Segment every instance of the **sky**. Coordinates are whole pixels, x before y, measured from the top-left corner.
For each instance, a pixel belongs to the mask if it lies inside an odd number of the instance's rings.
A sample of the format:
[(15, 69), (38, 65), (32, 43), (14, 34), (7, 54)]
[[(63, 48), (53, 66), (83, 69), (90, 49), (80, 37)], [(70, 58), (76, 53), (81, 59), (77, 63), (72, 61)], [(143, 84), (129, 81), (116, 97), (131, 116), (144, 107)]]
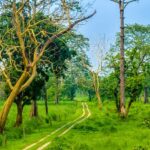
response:
[[(115, 36), (118, 31), (119, 33), (120, 28), (119, 13), (119, 9), (117, 4), (109, 0), (95, 0), (95, 1), (92, 6), (92, 9), (97, 11), (96, 15), (87, 22), (80, 26), (78, 30), (82, 34), (90, 40), (90, 47), (93, 48), (93, 46), (94, 46), (105, 37), (105, 39), (107, 39), (109, 45), (115, 41)], [(143, 24), (145, 25), (150, 24), (150, 0), (139, 0), (139, 2), (130, 3), (126, 8), (125, 11), (125, 24), (135, 24), (133, 23)], [(91, 2), (91, 0), (87, 0), (87, 2)], [(91, 53), (87, 54), (90, 55), (91, 55)]]

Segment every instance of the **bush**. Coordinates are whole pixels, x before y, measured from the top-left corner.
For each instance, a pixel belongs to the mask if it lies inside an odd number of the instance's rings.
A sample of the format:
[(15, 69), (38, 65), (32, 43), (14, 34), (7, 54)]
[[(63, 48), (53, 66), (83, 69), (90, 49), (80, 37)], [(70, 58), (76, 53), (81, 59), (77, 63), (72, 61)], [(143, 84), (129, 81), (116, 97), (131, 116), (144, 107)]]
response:
[(10, 139), (19, 139), (23, 137), (23, 131), (22, 127), (18, 127), (16, 128), (11, 128), (11, 131), (8, 131), (7, 134), (7, 138)]
[(150, 119), (149, 118), (145, 118), (143, 122), (142, 123), (143, 126), (149, 128), (150, 130)]
[(51, 126), (52, 126), (52, 120), (51, 116), (46, 116), (45, 118), (45, 122)]
[(27, 134), (32, 133), (36, 130), (34, 129), (40, 129), (43, 125), (45, 123), (44, 120), (38, 117), (34, 117), (36, 118), (33, 118), (28, 121), (24, 124), (24, 132)]

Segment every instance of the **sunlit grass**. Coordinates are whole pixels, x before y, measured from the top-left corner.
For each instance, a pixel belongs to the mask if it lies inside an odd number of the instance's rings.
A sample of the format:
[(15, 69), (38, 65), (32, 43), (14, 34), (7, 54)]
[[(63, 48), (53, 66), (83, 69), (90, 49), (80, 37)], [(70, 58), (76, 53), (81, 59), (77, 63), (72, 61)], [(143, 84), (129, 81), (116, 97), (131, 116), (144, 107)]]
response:
[(7, 149), (10, 150), (19, 150), (28, 145), (34, 142), (48, 134), (65, 123), (71, 120), (72, 120), (80, 115), (82, 110), (80, 104), (77, 105), (75, 102), (63, 102), (58, 105), (56, 105), (52, 103), (49, 104), (49, 114), (47, 117), (45, 114), (44, 104), (43, 102), (39, 102), (38, 104), (39, 116), (38, 118), (30, 118), (30, 105), (25, 106), (23, 114), (24, 121), (21, 127), (17, 128), (13, 127), (15, 121), (16, 113), (16, 108), (15, 103), (13, 106), (10, 111), (6, 126), (4, 135), (0, 137), (0, 146), (1, 144), (0, 149), (3, 150)]
[(72, 130), (63, 137), (59, 138), (56, 139), (48, 149), (51, 150), (146, 150), (150, 149), (150, 124), (148, 120), (150, 120), (150, 105), (145, 105), (142, 103), (138, 102), (133, 105), (133, 106), (130, 113), (128, 118), (126, 119), (120, 119), (118, 116), (114, 107), (114, 104), (110, 103), (106, 103), (103, 110), (100, 113), (99, 111), (95, 105), (95, 104), (91, 103), (90, 106), (92, 112), (92, 116), (86, 121), (83, 123), (78, 125)]
[[(92, 115), (89, 119), (82, 123), (77, 125), (71, 130), (61, 138), (55, 138), (52, 143), (47, 149), (52, 150), (149, 150), (150, 148), (150, 105), (139, 102), (134, 103), (130, 111), (128, 118), (122, 120), (118, 115), (115, 108), (115, 103), (106, 101), (104, 103), (103, 110), (99, 111), (95, 102), (88, 103), (91, 111)], [(0, 138), (4, 140), (0, 143), (3, 145), (0, 149), (3, 150), (18, 150), (22, 148), (35, 142), (46, 135), (51, 132), (65, 123), (74, 119), (80, 115), (82, 110), (81, 107), (81, 102), (69, 102), (66, 101), (59, 104), (61, 105), (56, 105), (52, 103), (49, 104), (49, 116), (46, 118), (43, 101), (39, 103), (39, 118), (31, 120), (29, 116), (30, 110), (30, 106), (26, 106), (24, 110), (24, 121), (23, 125), (19, 128), (14, 128), (13, 125), (15, 120), (16, 110), (15, 105), (12, 107), (7, 123), (5, 135)]]

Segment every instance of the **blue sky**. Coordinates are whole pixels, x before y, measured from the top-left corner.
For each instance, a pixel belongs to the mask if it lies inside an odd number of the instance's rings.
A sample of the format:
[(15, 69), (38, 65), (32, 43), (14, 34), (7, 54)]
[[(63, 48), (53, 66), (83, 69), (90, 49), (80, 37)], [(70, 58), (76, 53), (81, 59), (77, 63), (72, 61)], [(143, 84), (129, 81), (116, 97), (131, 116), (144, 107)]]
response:
[[(91, 51), (87, 53), (94, 67), (97, 63), (94, 58), (92, 50), (99, 41), (105, 36), (105, 38), (109, 41), (108, 44), (109, 45), (115, 41), (115, 36), (118, 31), (119, 33), (120, 28), (119, 13), (119, 9), (117, 4), (109, 0), (95, 0), (95, 2), (92, 7), (93, 10), (96, 9), (97, 13), (96, 15), (83, 25), (82, 25), (78, 28), (79, 32), (89, 38), (90, 42)], [(139, 0), (139, 2), (136, 2), (129, 4), (125, 11), (125, 24), (135, 24), (133, 23), (143, 24), (145, 25), (150, 24), (150, 0)], [(90, 2), (92, 0), (86, 0), (87, 2), (89, 1)]]
[[(118, 5), (109, 0), (96, 0), (93, 6), (92, 7), (97, 10), (97, 14), (85, 24), (79, 27), (79, 31), (83, 34), (90, 39), (90, 44), (93, 44), (98, 40), (105, 35), (106, 38), (111, 42), (113, 42), (115, 37), (116, 32), (120, 31), (119, 30), (119, 12)], [(138, 23), (141, 24), (150, 24), (150, 0), (139, 0), (139, 2), (135, 2), (129, 5), (128, 6), (125, 11), (125, 23), (128, 24)], [(89, 1), (91, 0), (86, 0)]]

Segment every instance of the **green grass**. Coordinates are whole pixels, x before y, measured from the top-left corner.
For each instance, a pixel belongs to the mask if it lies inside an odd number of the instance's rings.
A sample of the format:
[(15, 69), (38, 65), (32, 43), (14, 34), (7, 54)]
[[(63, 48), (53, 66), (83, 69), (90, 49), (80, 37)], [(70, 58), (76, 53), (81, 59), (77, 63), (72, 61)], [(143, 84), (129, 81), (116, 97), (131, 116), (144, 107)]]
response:
[[(58, 105), (52, 104), (54, 103), (49, 104), (49, 114), (48, 118), (45, 114), (44, 106), (43, 102), (39, 102), (38, 104), (39, 116), (38, 118), (34, 118), (32, 119), (29, 117), (31, 105), (25, 106), (23, 114), (24, 121), (22, 126), (19, 128), (14, 128), (13, 126), (15, 121), (16, 113), (16, 108), (15, 103), (13, 106), (10, 111), (6, 126), (5, 132), (3, 136), (0, 136), (0, 145), (0, 150), (19, 150), (32, 143), (45, 136), (49, 133), (62, 125), (67, 122), (77, 117), (81, 114), (81, 107), (80, 103), (79, 105), (73, 102), (63, 102)], [(2, 103), (1, 106), (2, 108)]]
[(51, 145), (47, 150), (149, 150), (150, 148), (150, 105), (145, 105), (141, 103), (136, 103), (133, 105), (131, 110), (127, 119), (120, 119), (117, 114), (113, 103), (104, 103), (104, 108), (100, 113), (96, 106), (94, 103), (89, 104), (92, 112), (92, 116), (86, 121), (84, 123), (80, 124), (75, 127), (63, 137), (59, 138), (56, 138)]
[[(128, 118), (124, 119), (121, 119), (116, 112), (115, 105), (113, 102), (104, 102), (103, 110), (99, 111), (95, 103), (89, 103), (89, 105), (92, 115), (89, 119), (75, 126), (75, 127), (62, 137), (53, 139), (51, 145), (46, 150), (150, 150), (150, 105), (139, 102), (134, 103), (130, 111)], [(32, 120), (29, 118), (30, 106), (26, 106), (24, 110), (24, 121), (23, 125), (19, 128), (13, 128), (14, 120), (15, 122), (16, 111), (15, 104), (12, 108), (7, 123), (5, 134), (3, 137), (0, 137), (4, 141), (0, 142), (5, 146), (0, 146), (0, 150), (20, 150), (26, 146), (31, 144), (37, 141), (46, 135), (51, 132), (65, 123), (74, 119), (81, 115), (81, 102), (69, 102), (65, 101), (59, 105), (49, 104), (49, 117), (45, 117), (44, 105), (41, 101), (39, 104), (39, 112), (40, 118)]]

